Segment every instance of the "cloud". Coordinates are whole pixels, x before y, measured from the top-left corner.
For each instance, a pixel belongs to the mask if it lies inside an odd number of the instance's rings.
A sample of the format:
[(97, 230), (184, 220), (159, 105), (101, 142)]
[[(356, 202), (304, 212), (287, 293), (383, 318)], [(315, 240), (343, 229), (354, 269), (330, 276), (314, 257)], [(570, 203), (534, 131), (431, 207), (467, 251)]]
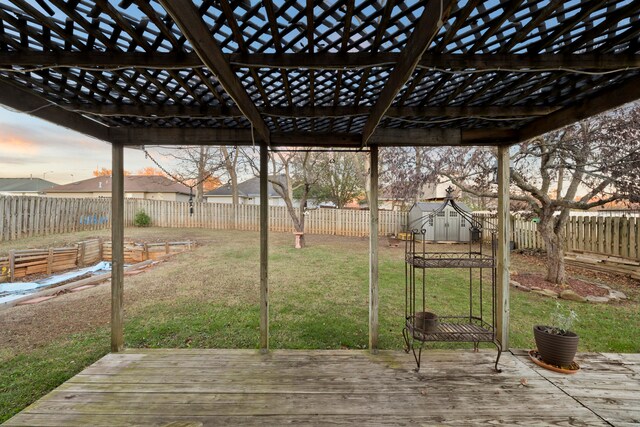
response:
[[(111, 148), (109, 144), (33, 117), (25, 114), (19, 114), (0, 108), (0, 177), (22, 177), (35, 176), (42, 177), (46, 173), (46, 179), (60, 183), (89, 178), (96, 167), (111, 168)], [(133, 172), (149, 166), (155, 166), (140, 150), (128, 149), (125, 152), (125, 168)], [(153, 156), (165, 167), (174, 171), (177, 161), (167, 155), (154, 152)]]
[[(16, 156), (8, 156), (2, 155), (0, 158), (0, 165), (25, 165), (25, 158)], [(30, 164), (42, 164), (47, 162), (42, 159), (37, 158), (28, 159)], [(2, 149), (0, 146), (0, 152)]]
[(10, 131), (0, 136), (0, 152), (3, 152), (3, 158), (6, 153), (27, 156), (31, 156), (36, 155), (40, 152), (40, 148), (38, 144), (24, 135)]

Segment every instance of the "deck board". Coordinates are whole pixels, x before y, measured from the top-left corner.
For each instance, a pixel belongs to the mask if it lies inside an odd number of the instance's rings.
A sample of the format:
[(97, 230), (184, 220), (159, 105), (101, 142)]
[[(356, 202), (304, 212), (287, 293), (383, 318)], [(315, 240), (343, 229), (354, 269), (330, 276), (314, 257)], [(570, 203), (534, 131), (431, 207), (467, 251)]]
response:
[(128, 425), (159, 426), (179, 425), (183, 426), (232, 425), (360, 425), (375, 426), (408, 425), (474, 425), (487, 424), (518, 425), (631, 425), (640, 422), (640, 379), (637, 370), (640, 359), (634, 355), (596, 353), (580, 355), (578, 361), (583, 368), (579, 374), (568, 376), (547, 371), (528, 361), (525, 352), (506, 352), (501, 359), (502, 374), (492, 371), (495, 352), (487, 350), (476, 353), (469, 351), (427, 350), (423, 354), (422, 370), (416, 374), (412, 355), (399, 352), (381, 352), (374, 356), (365, 351), (277, 350), (265, 355), (253, 350), (177, 349), (132, 349), (121, 353), (107, 355), (8, 421), (8, 426), (109, 426)]
[[(639, 359), (637, 354), (623, 354), (589, 353), (577, 355), (576, 360), (581, 367), (581, 372), (573, 375), (565, 375), (549, 371), (537, 366), (531, 367), (541, 377), (550, 382), (584, 406), (588, 408), (604, 420), (615, 426), (640, 425), (640, 374), (637, 369)], [(518, 358), (525, 359), (525, 355), (520, 354)]]

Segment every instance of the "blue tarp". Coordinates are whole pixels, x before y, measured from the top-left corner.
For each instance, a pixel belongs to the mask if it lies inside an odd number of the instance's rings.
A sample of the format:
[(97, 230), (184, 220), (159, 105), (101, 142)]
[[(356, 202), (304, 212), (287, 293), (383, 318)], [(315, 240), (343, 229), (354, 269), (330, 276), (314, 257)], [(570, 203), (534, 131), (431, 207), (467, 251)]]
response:
[(40, 289), (64, 282), (89, 273), (96, 274), (102, 274), (111, 270), (111, 263), (102, 261), (93, 266), (74, 271), (52, 276), (35, 282), (6, 283), (0, 284), (0, 304), (5, 303), (35, 292)]

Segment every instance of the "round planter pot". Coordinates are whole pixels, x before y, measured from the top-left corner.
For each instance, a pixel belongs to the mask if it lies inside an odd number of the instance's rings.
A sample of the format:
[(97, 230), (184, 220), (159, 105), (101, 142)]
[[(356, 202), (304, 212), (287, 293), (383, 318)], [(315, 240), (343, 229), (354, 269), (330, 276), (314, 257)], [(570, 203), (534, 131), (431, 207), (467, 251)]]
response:
[(537, 325), (533, 327), (534, 336), (538, 351), (543, 361), (550, 364), (562, 367), (570, 366), (574, 359), (577, 350), (579, 339), (578, 335), (570, 331), (565, 335), (557, 335), (546, 332), (547, 326)]
[(438, 317), (436, 314), (429, 312), (417, 312), (415, 315), (415, 329), (423, 333), (433, 333), (437, 331), (438, 325)]

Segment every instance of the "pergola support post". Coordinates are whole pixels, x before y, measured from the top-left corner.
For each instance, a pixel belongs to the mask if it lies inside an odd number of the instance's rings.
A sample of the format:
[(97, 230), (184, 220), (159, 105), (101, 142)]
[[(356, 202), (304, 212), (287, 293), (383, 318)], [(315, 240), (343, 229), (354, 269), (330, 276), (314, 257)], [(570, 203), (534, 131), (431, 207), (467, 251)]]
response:
[(268, 150), (266, 142), (262, 142), (260, 146), (260, 247), (260, 351), (267, 352), (269, 348), (269, 313), (268, 290), (268, 233), (269, 229), (268, 188)]
[(378, 307), (379, 303), (378, 284), (378, 225), (379, 221), (378, 202), (378, 146), (371, 146), (370, 151), (370, 184), (369, 195), (370, 217), (370, 239), (369, 286), (369, 348), (371, 352), (377, 353), (378, 349)]
[(112, 221), (111, 225), (112, 249), (111, 301), (111, 352), (121, 352), (124, 348), (123, 315), (123, 292), (124, 270), (124, 179), (123, 156), (123, 144), (114, 142), (112, 145), (112, 188), (111, 213)]
[(511, 232), (510, 209), (510, 165), (509, 146), (498, 146), (498, 169), (497, 173), (498, 189), (498, 205), (497, 209), (498, 223), (497, 277), (497, 336), (501, 343), (504, 350), (509, 348), (509, 321), (510, 316), (509, 297), (510, 275), (509, 269), (510, 263), (510, 240)]

